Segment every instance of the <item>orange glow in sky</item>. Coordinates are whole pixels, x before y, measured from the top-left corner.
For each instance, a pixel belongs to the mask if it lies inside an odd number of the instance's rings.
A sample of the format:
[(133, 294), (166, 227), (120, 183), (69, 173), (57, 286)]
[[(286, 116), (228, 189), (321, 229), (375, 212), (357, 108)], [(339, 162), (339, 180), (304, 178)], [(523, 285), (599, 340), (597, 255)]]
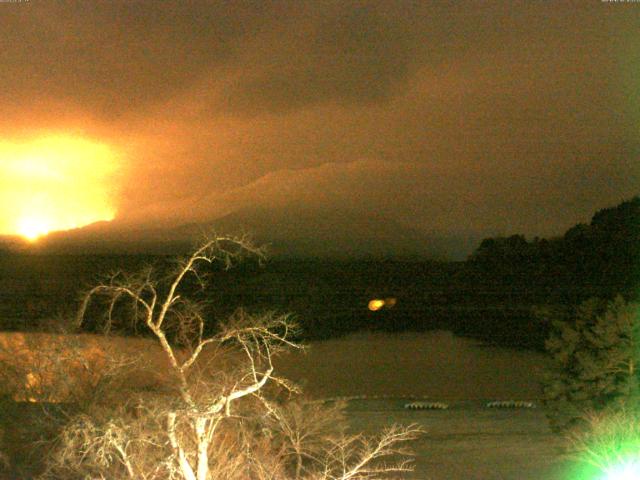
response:
[(114, 178), (118, 168), (118, 162), (114, 152), (108, 146), (81, 138), (62, 136), (51, 136), (33, 140), (27, 143), (16, 143), (0, 140), (0, 235), (19, 235), (33, 242), (49, 232), (77, 228), (97, 221), (113, 219), (116, 212), (113, 194)]

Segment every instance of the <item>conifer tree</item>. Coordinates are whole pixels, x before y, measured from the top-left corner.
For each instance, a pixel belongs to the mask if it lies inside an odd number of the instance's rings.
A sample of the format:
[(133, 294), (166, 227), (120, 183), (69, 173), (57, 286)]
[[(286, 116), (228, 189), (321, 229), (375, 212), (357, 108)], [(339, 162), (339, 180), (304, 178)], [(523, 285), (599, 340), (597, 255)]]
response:
[(557, 430), (564, 430), (579, 422), (586, 412), (597, 412), (618, 406), (634, 407), (635, 401), (640, 400), (638, 380), (638, 363), (640, 359), (639, 313), (640, 305), (627, 302), (620, 296), (608, 302), (598, 299), (587, 300), (576, 308), (572, 317), (553, 321), (552, 333), (545, 345), (552, 358), (552, 366), (545, 383), (545, 399), (552, 427)]

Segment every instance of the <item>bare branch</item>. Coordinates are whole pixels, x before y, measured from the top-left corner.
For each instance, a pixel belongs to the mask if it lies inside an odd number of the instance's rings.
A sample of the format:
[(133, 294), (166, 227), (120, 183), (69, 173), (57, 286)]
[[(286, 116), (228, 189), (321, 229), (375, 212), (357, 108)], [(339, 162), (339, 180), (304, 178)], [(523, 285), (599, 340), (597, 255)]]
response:
[(405, 456), (410, 453), (398, 447), (402, 444), (414, 440), (424, 433), (416, 424), (405, 427), (395, 425), (384, 431), (375, 443), (359, 435), (344, 438), (334, 443), (333, 447), (327, 452), (329, 458), (333, 460), (333, 469), (330, 462), (324, 478), (334, 480), (349, 480), (359, 478), (370, 478), (384, 474), (407, 472), (412, 470), (410, 462), (405, 459), (393, 464), (377, 465), (377, 461), (383, 458), (389, 458), (398, 455)]

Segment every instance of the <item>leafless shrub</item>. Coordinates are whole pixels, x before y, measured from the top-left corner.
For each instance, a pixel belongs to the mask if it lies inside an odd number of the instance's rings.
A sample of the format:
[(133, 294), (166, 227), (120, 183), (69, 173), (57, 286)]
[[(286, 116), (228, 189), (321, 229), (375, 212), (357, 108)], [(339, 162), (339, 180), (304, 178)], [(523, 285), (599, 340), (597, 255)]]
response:
[(0, 377), (3, 395), (8, 395), (17, 401), (42, 402), (56, 403), (65, 399), (78, 398), (87, 392), (100, 374), (104, 360), (104, 353), (95, 342), (81, 344), (80, 339), (76, 336), (35, 333), (7, 333), (3, 337), (0, 347), (0, 363), (2, 367)]
[(315, 470), (323, 463), (327, 446), (332, 444), (344, 437), (346, 421), (343, 410), (345, 404), (340, 402), (332, 405), (326, 405), (314, 402), (292, 401), (281, 407), (277, 407), (276, 414), (267, 419), (266, 425), (270, 433), (280, 443), (281, 453), (287, 463), (295, 467), (291, 474), (291, 478), (299, 478)]

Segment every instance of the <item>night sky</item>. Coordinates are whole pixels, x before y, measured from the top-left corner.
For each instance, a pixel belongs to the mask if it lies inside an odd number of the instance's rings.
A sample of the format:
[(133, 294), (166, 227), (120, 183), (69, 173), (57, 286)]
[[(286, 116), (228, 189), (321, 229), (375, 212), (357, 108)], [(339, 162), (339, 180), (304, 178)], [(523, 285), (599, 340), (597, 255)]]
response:
[(117, 222), (147, 223), (162, 220), (172, 224), (209, 220), (238, 211), (258, 210), (266, 217), (285, 211), (340, 212), (387, 220), (429, 235), (557, 235), (578, 222), (587, 222), (595, 210), (616, 204), (640, 192), (640, 3), (584, 1), (312, 1), (308, 2), (102, 1), (60, 2), (31, 0), (17, 3), (0, 3), (0, 138), (18, 144), (45, 135), (69, 135), (107, 144), (119, 157), (119, 171), (109, 179)]

